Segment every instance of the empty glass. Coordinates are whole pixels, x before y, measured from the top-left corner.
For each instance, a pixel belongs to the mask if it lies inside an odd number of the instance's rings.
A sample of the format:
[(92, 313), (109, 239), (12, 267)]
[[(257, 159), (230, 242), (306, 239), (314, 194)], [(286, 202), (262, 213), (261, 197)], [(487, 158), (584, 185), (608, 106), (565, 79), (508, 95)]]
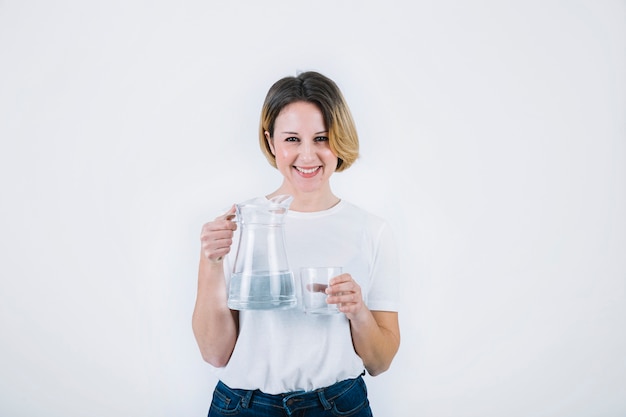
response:
[(300, 269), (301, 290), (301, 294), (304, 311), (308, 314), (334, 314), (339, 312), (337, 304), (330, 304), (326, 303), (327, 295), (325, 292), (330, 280), (334, 277), (339, 275), (343, 272), (341, 267), (304, 267)]

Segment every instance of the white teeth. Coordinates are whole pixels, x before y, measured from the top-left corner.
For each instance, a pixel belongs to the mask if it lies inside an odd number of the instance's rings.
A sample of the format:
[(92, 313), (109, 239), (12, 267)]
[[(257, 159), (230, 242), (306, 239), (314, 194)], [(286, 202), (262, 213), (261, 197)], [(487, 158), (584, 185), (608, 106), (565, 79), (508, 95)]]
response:
[(319, 167), (308, 169), (303, 169), (299, 167), (296, 167), (297, 170), (303, 173), (308, 174), (315, 172)]

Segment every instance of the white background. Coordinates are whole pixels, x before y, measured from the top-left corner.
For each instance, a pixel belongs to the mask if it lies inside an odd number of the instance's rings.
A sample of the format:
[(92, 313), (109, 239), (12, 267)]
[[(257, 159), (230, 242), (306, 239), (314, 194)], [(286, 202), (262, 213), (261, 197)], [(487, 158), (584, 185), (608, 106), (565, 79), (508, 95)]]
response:
[(361, 138), (363, 154), (354, 167), (333, 177), (336, 193), (390, 220), (400, 247), (402, 299), (400, 352), (388, 373), (367, 380), (374, 412), (378, 417), (626, 416), (626, 69), (626, 3), (622, 1), (313, 1), (145, 1), (0, 1), (0, 416), (206, 416), (215, 378), (200, 357), (191, 329), (201, 225), (232, 203), (275, 190), (281, 175), (267, 164), (257, 145), (257, 121), (264, 96), (273, 81), (301, 70), (317, 70), (335, 79), (352, 108)]

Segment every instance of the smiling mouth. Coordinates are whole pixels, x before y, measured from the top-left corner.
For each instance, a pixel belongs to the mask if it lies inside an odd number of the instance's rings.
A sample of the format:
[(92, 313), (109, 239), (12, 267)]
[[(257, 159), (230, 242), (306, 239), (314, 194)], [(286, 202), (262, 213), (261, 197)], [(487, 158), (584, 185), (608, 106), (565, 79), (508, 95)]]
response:
[(295, 166), (295, 169), (299, 172), (303, 174), (312, 174), (316, 172), (316, 171), (320, 169), (320, 167), (307, 168), (303, 168)]

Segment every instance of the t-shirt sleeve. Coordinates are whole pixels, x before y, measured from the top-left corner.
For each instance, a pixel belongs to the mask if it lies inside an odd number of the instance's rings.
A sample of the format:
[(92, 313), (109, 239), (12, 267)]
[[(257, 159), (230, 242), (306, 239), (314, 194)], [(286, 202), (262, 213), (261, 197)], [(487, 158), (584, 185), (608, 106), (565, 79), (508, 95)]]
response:
[(369, 289), (367, 293), (367, 305), (370, 310), (398, 312), (398, 293), (400, 273), (395, 242), (392, 230), (388, 224), (383, 221), (375, 231), (373, 238), (373, 253)]

